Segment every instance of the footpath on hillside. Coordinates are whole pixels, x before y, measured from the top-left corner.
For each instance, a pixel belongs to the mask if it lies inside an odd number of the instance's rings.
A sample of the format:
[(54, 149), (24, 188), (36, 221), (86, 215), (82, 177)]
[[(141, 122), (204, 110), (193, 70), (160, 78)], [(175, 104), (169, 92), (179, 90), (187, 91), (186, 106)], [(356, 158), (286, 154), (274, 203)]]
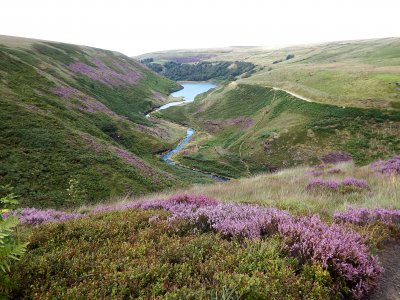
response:
[(379, 252), (378, 255), (380, 261), (385, 270), (380, 279), (378, 283), (378, 287), (376, 291), (370, 296), (369, 300), (396, 300), (400, 299), (400, 241), (398, 240), (390, 243)]

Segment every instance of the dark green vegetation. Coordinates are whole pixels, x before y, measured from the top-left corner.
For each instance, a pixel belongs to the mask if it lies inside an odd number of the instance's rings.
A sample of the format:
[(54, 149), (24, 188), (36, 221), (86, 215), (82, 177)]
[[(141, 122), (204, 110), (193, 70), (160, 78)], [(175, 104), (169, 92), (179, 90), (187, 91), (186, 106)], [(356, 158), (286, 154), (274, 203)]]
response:
[(154, 70), (156, 72), (164, 76), (173, 80), (182, 81), (186, 80), (193, 81), (206, 81), (211, 79), (216, 80), (232, 80), (236, 77), (243, 74), (243, 76), (248, 77), (255, 72), (255, 65), (251, 63), (238, 61), (232, 62), (210, 62), (188, 63), (182, 63), (171, 61), (169, 61), (163, 64), (155, 63), (149, 59), (141, 60), (146, 62), (147, 66)]
[(162, 117), (191, 126), (198, 131), (194, 141), (175, 159), (186, 165), (235, 178), (246, 175), (302, 164), (318, 164), (321, 156), (333, 151), (344, 151), (350, 153), (357, 164), (365, 164), (379, 158), (389, 157), (400, 152), (400, 112), (380, 109), (345, 108), (337, 106), (303, 101), (282, 91), (255, 85), (232, 83), (217, 90), (206, 94), (185, 106), (172, 107), (160, 113)]
[[(277, 237), (270, 237), (260, 241), (246, 242), (233, 239), (226, 239), (215, 233), (193, 234), (193, 226), (179, 220), (171, 227), (166, 220), (168, 213), (161, 211), (151, 211), (129, 210), (96, 215), (83, 219), (64, 223), (43, 225), (33, 229), (27, 254), (13, 270), (13, 279), (16, 283), (12, 299), (124, 299), (137, 298), (150, 299), (225, 299), (229, 298), (254, 299), (334, 299), (336, 295), (332, 290), (332, 280), (328, 272), (323, 270), (319, 265), (308, 265), (286, 256), (280, 241)], [(150, 221), (153, 215), (159, 216), (157, 221)]]
[(7, 213), (11, 210), (16, 208), (18, 204), (16, 197), (11, 191), (10, 187), (6, 186), (0, 186), (0, 298), (2, 299), (7, 296), (10, 288), (12, 288), (12, 282), (9, 277), (9, 273), (11, 268), (11, 264), (19, 259), (25, 252), (26, 248), (26, 244), (15, 238), (14, 232), (19, 223), (18, 219), (15, 217), (4, 218), (3, 214)]
[(365, 107), (375, 107), (400, 109), (400, 78), (400, 38), (390, 38), (334, 42), (321, 44), (295, 46), (278, 49), (269, 49), (261, 47), (236, 47), (216, 49), (203, 49), (181, 50), (151, 53), (145, 54), (142, 58), (152, 57), (156, 61), (174, 60), (178, 58), (182, 61), (188, 58), (203, 57), (202, 61), (210, 62), (231, 61), (237, 61), (250, 62), (257, 66), (257, 71), (248, 78), (241, 79), (239, 83), (256, 84), (277, 87), (293, 92), (318, 102), (348, 106)]
[[(0, 37), (0, 161), (0, 184), (9, 184), (15, 187), (15, 193), (21, 196), (22, 206), (49, 207), (69, 206), (83, 203), (98, 202), (109, 197), (128, 193), (139, 194), (177, 185), (182, 182), (181, 177), (190, 177), (183, 171), (174, 171), (155, 158), (154, 154), (170, 148), (184, 133), (183, 129), (161, 121), (157, 123), (148, 120), (143, 116), (149, 110), (166, 102), (165, 95), (180, 88), (177, 84), (152, 72), (135, 61), (121, 54), (93, 48), (7, 37)], [(72, 70), (75, 63), (89, 75)]]

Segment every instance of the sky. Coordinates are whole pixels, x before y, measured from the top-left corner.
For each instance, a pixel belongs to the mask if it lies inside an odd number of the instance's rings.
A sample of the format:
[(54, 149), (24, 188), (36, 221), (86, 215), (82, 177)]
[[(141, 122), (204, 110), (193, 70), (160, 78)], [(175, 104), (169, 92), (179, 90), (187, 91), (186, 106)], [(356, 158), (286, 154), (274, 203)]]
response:
[(400, 37), (400, 0), (394, 0), (247, 0), (205, 0), (199, 1), (185, 0), (6, 0), (1, 0), (0, 9), (0, 34), (49, 40), (91, 46), (118, 51), (130, 56), (156, 51), (174, 49), (223, 47), (230, 46), (259, 46), (274, 47), (332, 41), (386, 37)]

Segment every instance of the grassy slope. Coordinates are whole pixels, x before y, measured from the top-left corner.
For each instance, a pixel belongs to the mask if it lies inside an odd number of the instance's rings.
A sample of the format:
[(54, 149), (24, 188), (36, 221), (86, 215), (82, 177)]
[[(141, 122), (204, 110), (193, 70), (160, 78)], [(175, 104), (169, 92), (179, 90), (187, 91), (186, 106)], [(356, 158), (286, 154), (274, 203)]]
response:
[[(73, 192), (75, 200), (89, 202), (99, 201), (112, 196), (130, 192), (136, 194), (153, 191), (180, 183), (182, 174), (173, 174), (173, 170), (154, 158), (154, 153), (167, 149), (177, 142), (184, 133), (183, 129), (163, 121), (156, 122), (145, 119), (143, 114), (155, 106), (162, 105), (166, 100), (165, 96), (171, 91), (178, 88), (177, 84), (153, 73), (135, 61), (119, 53), (86, 47), (8, 37), (0, 37), (0, 120), (0, 157), (2, 162), (0, 169), (0, 184), (10, 184), (15, 187), (15, 193), (21, 195), (22, 205), (47, 206), (72, 205), (67, 200), (72, 200), (66, 190), (71, 179), (76, 183)], [(124, 67), (139, 75), (140, 79), (134, 84), (126, 83), (116, 86), (108, 86), (97, 80), (93, 80), (86, 76), (72, 73), (69, 68), (72, 63), (81, 62), (93, 67), (94, 58), (101, 60), (109, 69), (118, 73), (125, 73)], [(54, 93), (51, 89), (59, 86), (74, 88), (79, 94), (66, 99)], [(123, 65), (122, 69), (116, 65)]]
[[(400, 87), (393, 83), (400, 82), (400, 38), (388, 38), (387, 39), (335, 42), (324, 44), (299, 46), (279, 49), (265, 49), (258, 47), (223, 49), (172, 51), (161, 53), (146, 54), (147, 57), (162, 58), (180, 57), (184, 56), (189, 57), (203, 54), (213, 56), (208, 60), (223, 61), (230, 61), (237, 60), (251, 62), (264, 68), (248, 78), (242, 79), (242, 83), (248, 83), (279, 87), (294, 92), (318, 102), (331, 103), (341, 105), (363, 107), (379, 107), (400, 108)], [(288, 54), (294, 54), (296, 58), (286, 61), (285, 59)], [(281, 63), (274, 64), (272, 62), (283, 59)]]
[[(98, 214), (65, 223), (46, 224), (35, 228), (26, 227), (20, 232), (29, 236), (30, 243), (27, 255), (12, 270), (12, 277), (16, 284), (13, 294), (14, 299), (36, 297), (43, 299), (66, 298), (119, 299), (129, 297), (139, 297), (161, 299), (203, 298), (286, 299), (342, 299), (335, 284), (341, 284), (317, 263), (310, 266), (307, 262), (289, 257), (278, 236), (267, 236), (257, 241), (246, 241), (222, 236), (213, 232), (193, 232), (193, 227), (180, 220), (171, 224), (166, 221), (168, 212), (131, 209)], [(305, 187), (312, 176), (305, 174), (310, 168), (287, 169), (277, 173), (210, 185), (197, 185), (183, 191), (188, 194), (205, 194), (225, 202), (253, 203), (290, 210), (291, 214), (300, 215), (319, 214), (329, 223), (334, 212), (343, 210), (349, 206), (362, 207), (400, 208), (399, 176), (382, 176), (369, 167), (356, 167), (350, 163), (333, 166), (325, 165), (323, 178), (343, 178), (349, 176), (366, 179), (371, 190), (346, 194), (339, 192), (306, 192)], [(389, 228), (380, 223), (351, 227), (365, 236), (371, 250), (381, 247), (389, 239), (398, 235), (398, 227)], [(182, 191), (175, 190), (149, 195), (145, 198), (128, 200), (163, 199)], [(327, 172), (333, 167), (342, 170), (340, 174), (332, 175)]]
[(399, 152), (400, 148), (399, 130), (400, 112), (376, 109), (344, 108), (331, 105), (307, 102), (294, 97), (284, 92), (256, 85), (252, 85), (232, 83), (196, 99), (194, 103), (181, 107), (174, 107), (160, 113), (165, 118), (187, 124), (197, 129), (195, 139), (176, 159), (184, 164), (235, 178), (264, 171), (306, 163), (318, 163), (318, 158), (327, 153), (340, 150), (351, 153), (357, 163), (364, 164), (381, 157), (387, 157)]
[[(160, 211), (129, 210), (102, 214), (62, 224), (48, 224), (33, 229), (27, 254), (16, 266), (11, 275), (16, 285), (12, 293), (12, 299), (28, 299), (32, 298), (49, 299), (232, 299), (299, 299), (303, 297), (310, 299), (328, 299), (331, 293), (332, 281), (330, 275), (319, 266), (310, 264), (285, 256), (280, 240), (273, 237), (253, 242), (241, 242), (235, 239), (226, 239), (215, 233), (193, 233), (193, 227), (182, 222), (175, 222), (172, 227), (166, 220), (168, 213)], [(339, 298), (336, 292), (331, 299)], [(150, 221), (156, 216), (156, 221)]]
[[(288, 168), (272, 174), (265, 174), (208, 185), (194, 185), (189, 188), (158, 192), (135, 200), (168, 198), (172, 195), (181, 193), (196, 194), (203, 194), (225, 202), (260, 204), (265, 206), (288, 210), (297, 215), (318, 214), (331, 221), (334, 212), (343, 211), (350, 207), (358, 207), (400, 209), (400, 176), (385, 176), (375, 171), (369, 166), (359, 167), (350, 162), (333, 165), (327, 164), (316, 169), (309, 167), (300, 167)], [(342, 179), (347, 177), (352, 177), (366, 180), (370, 188), (369, 192), (344, 194), (339, 192), (310, 192), (305, 189), (311, 178), (330, 179)], [(322, 175), (315, 177), (309, 174), (314, 170), (322, 171)], [(341, 173), (333, 174), (328, 172), (333, 169), (339, 169)]]

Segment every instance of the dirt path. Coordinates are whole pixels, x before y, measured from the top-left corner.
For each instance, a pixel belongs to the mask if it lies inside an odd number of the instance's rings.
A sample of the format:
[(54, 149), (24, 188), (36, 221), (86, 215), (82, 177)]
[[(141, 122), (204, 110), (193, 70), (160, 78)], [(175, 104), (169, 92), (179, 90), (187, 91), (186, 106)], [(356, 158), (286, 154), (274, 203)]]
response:
[(295, 93), (291, 92), (290, 91), (275, 87), (272, 87), (272, 89), (276, 90), (280, 90), (285, 92), (295, 97), (305, 101), (308, 102), (315, 102), (308, 98), (306, 98), (302, 96)]
[(387, 245), (383, 250), (378, 253), (378, 256), (385, 270), (379, 281), (377, 290), (369, 297), (369, 300), (396, 300), (400, 299), (400, 242), (398, 240)]

